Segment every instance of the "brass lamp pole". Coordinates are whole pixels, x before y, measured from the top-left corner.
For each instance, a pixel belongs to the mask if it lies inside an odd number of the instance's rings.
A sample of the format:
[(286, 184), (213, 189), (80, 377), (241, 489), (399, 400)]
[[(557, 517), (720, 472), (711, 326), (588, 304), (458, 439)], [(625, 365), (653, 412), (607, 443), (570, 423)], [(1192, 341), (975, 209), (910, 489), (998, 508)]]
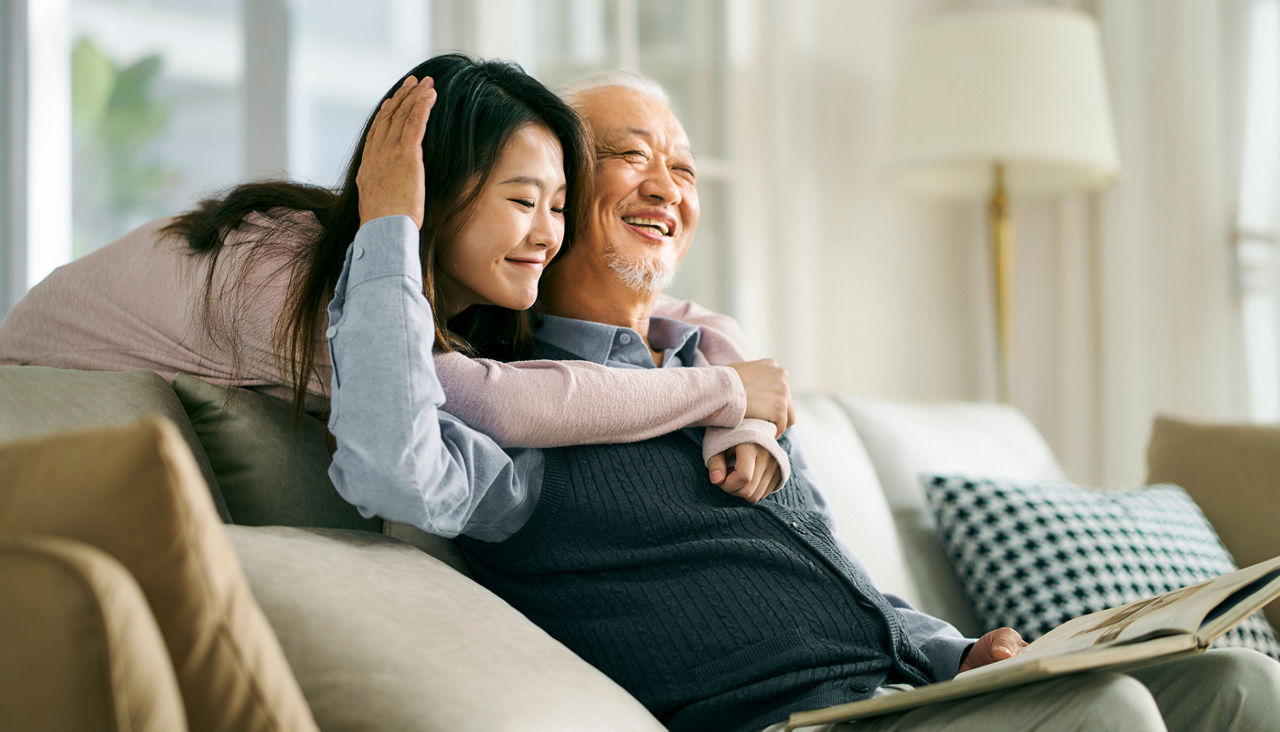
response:
[(987, 197), (995, 294), (997, 390), (999, 400), (1010, 402), (1014, 259), (1013, 229), (1006, 195), (1037, 196), (1097, 190), (1114, 183), (1120, 169), (1107, 89), (1100, 33), (1095, 19), (1082, 12), (1038, 3), (958, 10), (929, 18), (914, 28), (906, 44), (897, 94), (891, 173), (895, 184), (907, 191), (942, 197)]
[(994, 185), (989, 204), (989, 222), (993, 251), (997, 332), (997, 369), (998, 395), (1001, 402), (1010, 403), (1009, 378), (1009, 363), (1011, 319), (1011, 285), (1013, 270), (1013, 227), (1009, 214), (1004, 182), (1004, 165), (998, 162), (993, 165)]

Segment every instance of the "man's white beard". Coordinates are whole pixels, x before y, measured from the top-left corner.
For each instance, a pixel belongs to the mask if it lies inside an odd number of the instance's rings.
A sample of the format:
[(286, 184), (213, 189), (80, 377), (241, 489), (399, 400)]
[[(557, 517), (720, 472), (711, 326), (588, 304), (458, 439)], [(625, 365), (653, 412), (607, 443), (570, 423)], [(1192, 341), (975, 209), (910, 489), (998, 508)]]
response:
[(606, 259), (610, 268), (628, 288), (639, 292), (660, 293), (671, 283), (676, 273), (676, 266), (664, 262), (657, 262), (647, 259), (636, 261), (627, 260), (613, 245), (608, 245), (605, 250)]

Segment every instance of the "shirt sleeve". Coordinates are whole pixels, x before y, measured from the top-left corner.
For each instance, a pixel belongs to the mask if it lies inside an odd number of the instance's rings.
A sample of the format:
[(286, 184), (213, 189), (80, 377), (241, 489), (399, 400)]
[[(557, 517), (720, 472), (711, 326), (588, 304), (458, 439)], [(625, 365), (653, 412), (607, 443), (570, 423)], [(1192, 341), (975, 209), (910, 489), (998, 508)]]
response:
[(542, 481), (541, 453), (534, 451), (504, 452), (496, 443), (441, 408), (447, 403), (433, 361), (434, 325), (431, 308), (423, 294), (416, 227), (406, 216), (379, 218), (362, 226), (350, 247), (329, 310), (328, 344), (333, 368), (329, 427), (338, 444), (328, 473), (339, 493), (366, 517), (375, 515), (416, 526), (432, 534), (448, 537), (464, 534), (485, 540), (499, 540), (517, 531), (531, 513)]
[(964, 651), (977, 640), (966, 637), (957, 629), (945, 621), (916, 609), (900, 597), (886, 593), (885, 598), (901, 615), (906, 635), (912, 644), (921, 651), (930, 664), (933, 681), (950, 680), (956, 676)]
[(555, 447), (573, 445), (638, 442), (690, 426), (729, 427), (740, 424), (746, 409), (746, 394), (735, 370), (724, 366), (689, 369), (632, 369), (614, 368), (583, 361), (542, 360), (507, 363), (485, 359), (472, 359), (458, 353), (437, 353), (434, 361), (451, 412), (504, 447)]

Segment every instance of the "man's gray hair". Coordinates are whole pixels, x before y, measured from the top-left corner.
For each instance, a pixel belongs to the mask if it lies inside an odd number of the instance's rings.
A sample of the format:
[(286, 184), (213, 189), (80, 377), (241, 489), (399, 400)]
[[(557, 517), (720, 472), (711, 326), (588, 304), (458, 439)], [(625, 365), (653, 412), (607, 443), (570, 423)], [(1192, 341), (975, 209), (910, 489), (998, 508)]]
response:
[(560, 96), (572, 106), (577, 106), (579, 95), (590, 90), (614, 86), (624, 87), (636, 90), (653, 97), (665, 105), (670, 106), (670, 96), (659, 82), (631, 71), (615, 70), (593, 74), (578, 80), (560, 90)]

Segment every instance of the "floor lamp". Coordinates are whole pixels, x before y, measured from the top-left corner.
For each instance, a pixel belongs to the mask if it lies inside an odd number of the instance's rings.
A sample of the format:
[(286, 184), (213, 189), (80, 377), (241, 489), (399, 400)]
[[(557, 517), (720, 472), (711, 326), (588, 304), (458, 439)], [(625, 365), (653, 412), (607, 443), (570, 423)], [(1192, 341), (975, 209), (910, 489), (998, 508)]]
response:
[(1097, 190), (1111, 184), (1120, 173), (1098, 29), (1090, 16), (1060, 7), (1005, 7), (949, 13), (933, 17), (916, 28), (907, 43), (899, 84), (890, 177), (904, 191), (948, 198), (989, 198), (997, 332), (997, 380), (1000, 400), (1009, 401), (1009, 343), (1012, 317), (1013, 237), (1008, 198)]

